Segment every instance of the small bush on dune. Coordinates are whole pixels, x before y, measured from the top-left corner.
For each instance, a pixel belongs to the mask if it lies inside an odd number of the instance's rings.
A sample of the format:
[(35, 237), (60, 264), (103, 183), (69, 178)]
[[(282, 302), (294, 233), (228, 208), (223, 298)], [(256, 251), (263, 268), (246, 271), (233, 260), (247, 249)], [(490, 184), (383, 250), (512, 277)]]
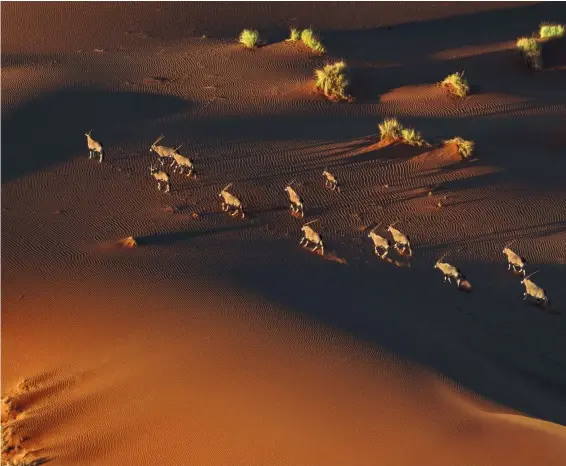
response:
[(466, 140), (460, 137), (456, 137), (451, 139), (443, 141), (446, 144), (455, 144), (460, 155), (464, 160), (470, 157), (473, 151), (474, 147), (474, 142), (472, 141)]
[(468, 83), (464, 76), (464, 72), (451, 74), (442, 81), (442, 86), (446, 87), (454, 94), (459, 97), (464, 97), (468, 95), (470, 90)]
[(241, 32), (238, 40), (248, 48), (255, 48), (258, 44), (259, 38), (259, 34), (257, 30), (246, 29)]
[(290, 36), (287, 40), (287, 41), (292, 42), (296, 42), (300, 40), (301, 38), (301, 32), (299, 29), (295, 28), (291, 28), (290, 31)]
[(325, 48), (318, 37), (313, 30), (310, 28), (302, 31), (301, 34), (301, 41), (315, 52), (322, 54), (326, 52)]
[(558, 24), (540, 24), (539, 34), (540, 38), (546, 39), (547, 38), (559, 38), (564, 36), (565, 30), (564, 25)]
[(382, 123), (378, 124), (379, 132), (380, 130), (380, 139), (383, 141), (390, 141), (397, 140), (402, 138), (402, 132), (404, 129), (400, 122), (394, 118), (389, 119), (385, 119)]
[(316, 87), (323, 92), (327, 98), (342, 100), (351, 100), (351, 97), (345, 92), (349, 84), (347, 73), (347, 65), (344, 61), (326, 65), (321, 69), (315, 70)]
[(519, 50), (528, 64), (536, 69), (542, 69), (541, 54), (541, 46), (535, 38), (522, 37), (518, 39), (516, 45)]
[(401, 141), (406, 144), (413, 146), (422, 146), (427, 144), (419, 132), (411, 128), (406, 128), (395, 118), (386, 119), (377, 125), (380, 133), (380, 140), (386, 142)]
[(403, 128), (401, 131), (401, 137), (405, 143), (414, 146), (421, 146), (425, 143), (420, 133), (413, 129), (407, 128)]

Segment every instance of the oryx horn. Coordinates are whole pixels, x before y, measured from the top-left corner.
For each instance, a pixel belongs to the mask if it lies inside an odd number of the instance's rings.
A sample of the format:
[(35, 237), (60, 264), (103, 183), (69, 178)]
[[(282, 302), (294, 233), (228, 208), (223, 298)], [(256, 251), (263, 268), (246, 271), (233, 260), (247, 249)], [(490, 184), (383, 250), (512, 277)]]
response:
[(375, 231), (381, 224), (383, 222), (379, 222), (370, 232), (371, 233)]
[(541, 270), (537, 270), (524, 277), (523, 280), (525, 280), (532, 276), (540, 271)]
[(389, 227), (391, 227), (395, 225), (400, 222), (400, 219), (397, 219), (396, 221), (389, 225)]
[(448, 252), (447, 252), (441, 256), (436, 262), (436, 264), (440, 263), (443, 258), (447, 255), (448, 255)]
[(504, 249), (508, 248), (511, 244), (512, 244), (516, 241), (515, 239), (513, 240), (504, 246)]
[(164, 135), (163, 134), (159, 136), (152, 144), (153, 145), (154, 145), (162, 139), (164, 138)]
[(302, 225), (305, 226), (306, 226), (313, 223), (320, 221), (320, 219), (314, 219), (316, 220), (311, 220), (311, 221), (304, 224)]
[(227, 189), (231, 186), (232, 186), (233, 183), (232, 182), (230, 183), (224, 187), (221, 191), (221, 192), (226, 190)]

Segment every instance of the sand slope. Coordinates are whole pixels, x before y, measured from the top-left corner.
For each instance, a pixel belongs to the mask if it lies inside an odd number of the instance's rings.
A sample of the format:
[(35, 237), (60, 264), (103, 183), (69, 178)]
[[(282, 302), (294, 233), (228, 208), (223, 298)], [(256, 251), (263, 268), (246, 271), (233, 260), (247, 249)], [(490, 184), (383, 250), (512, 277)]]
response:
[[(560, 8), (550, 4), (427, 4), (252, 4), (2, 4), (2, 421), (10, 456), (50, 459), (61, 465), (165, 464), (320, 465), (369, 464), (406, 465), (562, 465), (566, 457), (565, 349), (566, 205), (564, 125), (566, 121), (563, 64), (535, 75), (523, 69), (513, 50), (514, 38), (534, 31), (541, 20), (566, 21)], [(161, 133), (197, 163), (198, 180), (173, 175), (171, 195), (160, 194), (149, 174), (149, 145)], [(354, 68), (359, 99), (353, 104), (329, 104), (312, 90), (312, 69), (334, 57), (346, 59)], [(550, 313), (524, 303), (519, 279), (507, 271), (502, 248), (511, 239), (553, 301)], [(292, 178), (305, 201), (307, 219), (318, 218), (328, 254), (323, 258), (298, 246), (300, 220), (290, 216), (283, 188)], [(375, 258), (367, 236), (368, 227), (397, 220), (413, 242), (415, 256), (412, 262), (393, 253), (389, 262)], [(377, 143), (376, 122), (391, 114), (419, 130), (433, 146), (418, 148)], [(282, 42), (289, 23), (321, 29), (329, 57), (313, 57), (301, 46)], [(432, 265), (445, 251), (472, 283), (473, 293), (465, 294), (446, 284)], [(434, 84), (449, 73), (465, 69), (474, 95), (462, 101), (451, 99)], [(246, 207), (247, 219), (232, 219), (219, 210), (218, 191), (229, 182)], [(231, 39), (242, 27), (259, 27), (271, 43), (251, 53)], [(477, 141), (477, 158), (466, 163), (440, 141), (457, 135)], [(108, 150), (104, 165), (88, 160), (83, 133), (91, 128)], [(341, 194), (326, 190), (320, 173), (327, 166), (341, 181)], [(126, 249), (119, 241), (134, 235), (138, 246)]]

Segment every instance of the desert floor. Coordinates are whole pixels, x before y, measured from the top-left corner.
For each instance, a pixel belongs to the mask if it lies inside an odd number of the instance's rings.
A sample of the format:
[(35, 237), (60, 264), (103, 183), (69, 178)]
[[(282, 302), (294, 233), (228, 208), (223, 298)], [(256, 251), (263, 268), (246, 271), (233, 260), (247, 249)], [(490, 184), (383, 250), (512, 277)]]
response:
[[(546, 68), (538, 73), (525, 68), (514, 47), (516, 37), (535, 33), (541, 21), (566, 21), (566, 11), (560, 3), (283, 3), (223, 4), (145, 3), (2, 3), (2, 423), (6, 459), (49, 460), (52, 465), (207, 465), (564, 466), (566, 457), (566, 58), (560, 46), (544, 56)], [(198, 179), (173, 174), (171, 194), (159, 193), (148, 167), (157, 160), (148, 147), (160, 135), (196, 162)], [(352, 68), (356, 93), (355, 103), (331, 103), (314, 91), (312, 70), (333, 59), (345, 59)], [(521, 279), (508, 271), (502, 248), (511, 240), (553, 302), (546, 311), (523, 301)], [(414, 258), (410, 261), (393, 252), (386, 262), (375, 256), (366, 232), (381, 221), (380, 233), (394, 220), (413, 242)], [(301, 220), (290, 216), (283, 187), (292, 180), (326, 245), (324, 257), (299, 246)], [(421, 132), (432, 147), (378, 144), (377, 122), (392, 115)], [(290, 25), (316, 27), (329, 52), (317, 57), (302, 45), (284, 42)], [(474, 289), (470, 294), (444, 282), (433, 264), (446, 251), (446, 260), (463, 270)], [(435, 84), (447, 75), (463, 69), (472, 86), (472, 96), (456, 100)], [(243, 219), (229, 217), (220, 208), (218, 193), (229, 182), (249, 214)], [(476, 142), (475, 156), (466, 162), (441, 141), (458, 135)], [(245, 27), (258, 28), (267, 44), (248, 52), (233, 39)], [(84, 133), (91, 129), (107, 150), (104, 164), (89, 160)], [(340, 180), (342, 193), (325, 190), (321, 173), (326, 166)], [(121, 239), (136, 237), (137, 248), (122, 247)]]

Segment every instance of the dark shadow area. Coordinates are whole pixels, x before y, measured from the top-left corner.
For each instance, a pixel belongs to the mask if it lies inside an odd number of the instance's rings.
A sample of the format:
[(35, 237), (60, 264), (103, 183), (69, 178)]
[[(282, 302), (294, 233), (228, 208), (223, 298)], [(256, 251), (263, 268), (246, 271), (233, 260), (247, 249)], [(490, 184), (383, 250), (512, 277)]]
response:
[(188, 241), (194, 238), (236, 231), (241, 230), (245, 230), (260, 226), (256, 223), (249, 222), (243, 223), (233, 224), (235, 225), (222, 226), (201, 231), (184, 231), (138, 237), (137, 236), (136, 240), (140, 246), (169, 246), (181, 242)]
[(188, 103), (180, 98), (133, 92), (111, 92), (83, 89), (74, 89), (67, 91), (61, 91), (33, 100), (12, 112), (2, 120), (2, 182), (66, 161), (75, 154), (83, 154), (88, 157), (85, 133), (92, 129), (92, 136), (104, 145), (107, 155), (111, 157), (111, 148), (119, 142), (124, 128), (137, 123), (182, 112), (188, 110)]
[[(442, 283), (442, 275), (417, 263), (418, 271), (399, 262), (398, 267), (391, 267), (376, 258), (370, 266), (335, 264), (314, 254), (300, 268), (282, 263), (265, 265), (243, 263), (233, 267), (228, 278), (248, 290), (252, 290), (296, 313), (309, 316), (324, 324), (378, 345), (389, 352), (432, 368), (485, 397), (533, 416), (564, 424), (566, 420), (566, 409), (559, 412), (540, 402), (529, 398), (530, 390), (523, 390), (523, 383), (541, 385), (545, 392), (563, 399), (566, 380), (551, 371), (538, 373), (535, 369), (527, 375), (528, 363), (521, 367), (512, 367), (505, 357), (493, 365), (489, 365), (465, 343), (459, 341), (461, 335), (474, 342), (474, 332), (482, 332), (481, 327), (468, 334), (468, 329), (451, 327), (449, 323), (457, 309), (461, 309), (478, 321), (478, 325), (489, 325), (493, 334), (489, 340), (490, 349), (482, 348), (478, 353), (497, 351), (497, 328), (489, 318), (484, 322), (485, 305), (491, 298), (483, 296), (486, 290), (480, 286), (474, 293), (466, 293)], [(474, 286), (490, 278), (480, 266), (464, 265), (464, 270)], [(519, 293), (516, 304), (529, 319), (534, 317), (529, 313), (544, 312), (527, 305), (521, 306)], [(540, 325), (555, 325), (556, 319), (552, 319)], [(405, 293), (400, 286), (401, 282), (409, 287)], [(504, 312), (492, 303), (495, 313)], [(540, 327), (537, 331), (539, 339), (544, 332)], [(397, 260), (394, 253), (390, 260)], [(510, 376), (508, 381), (502, 373)]]
[[(426, 21), (408, 22), (389, 28), (382, 27), (358, 30), (323, 30), (322, 38), (329, 55), (342, 57), (351, 61), (396, 63), (400, 57), (409, 62), (419, 63), (431, 54), (448, 49), (467, 46), (479, 46), (513, 40), (520, 36), (528, 35), (537, 30), (540, 23), (545, 18), (551, 18), (553, 22), (562, 23), (566, 21), (566, 11), (560, 3), (543, 2), (538, 4), (474, 13), (463, 14)], [(415, 41), (414, 37), (427, 37), (422, 41)]]
[(566, 38), (564, 38), (550, 40), (543, 44), (542, 49), (542, 56), (543, 70), (551, 70), (554, 68), (564, 68), (566, 65)]

